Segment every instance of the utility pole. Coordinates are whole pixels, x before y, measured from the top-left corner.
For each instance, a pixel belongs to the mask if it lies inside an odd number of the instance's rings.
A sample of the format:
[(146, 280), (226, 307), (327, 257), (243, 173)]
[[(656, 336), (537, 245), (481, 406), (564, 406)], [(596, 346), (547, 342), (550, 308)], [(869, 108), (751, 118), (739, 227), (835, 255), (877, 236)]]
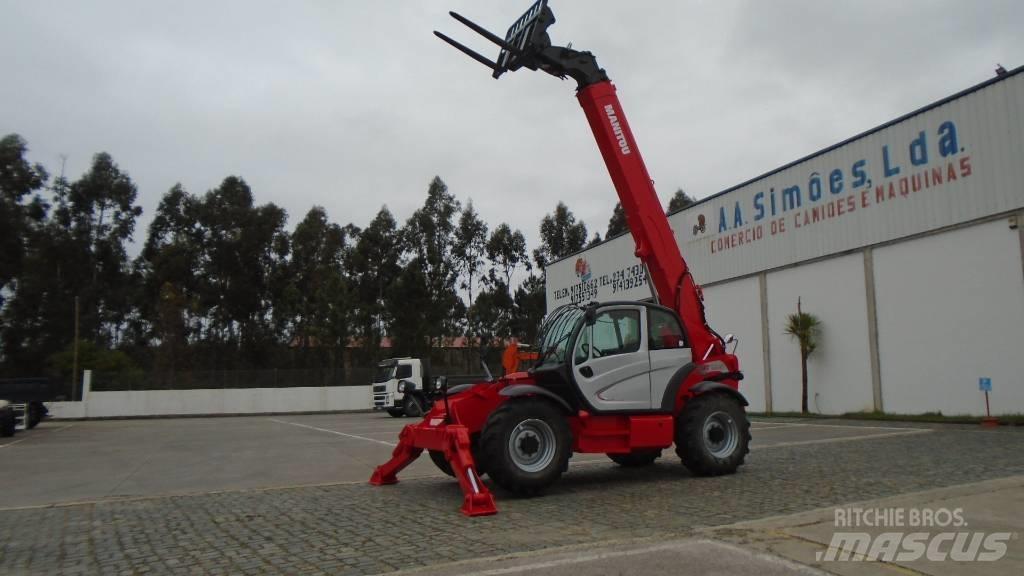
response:
[(73, 352), (72, 388), (72, 395), (71, 400), (74, 401), (77, 395), (78, 389), (78, 381), (77, 377), (78, 373), (79, 347), (79, 320), (80, 312), (79, 297), (76, 295), (74, 299), (74, 329)]

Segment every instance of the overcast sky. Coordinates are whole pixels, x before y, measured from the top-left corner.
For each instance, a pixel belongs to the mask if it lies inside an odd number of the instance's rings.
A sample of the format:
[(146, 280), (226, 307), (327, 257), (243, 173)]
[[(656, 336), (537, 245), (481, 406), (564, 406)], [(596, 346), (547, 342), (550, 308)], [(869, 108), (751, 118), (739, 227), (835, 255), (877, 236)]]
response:
[[(497, 49), (446, 15), (453, 9), (501, 35), (531, 1), (406, 0), (273, 2), (265, 1), (100, 1), (0, 0), (0, 134), (18, 133), (28, 140), (31, 158), (57, 173), (63, 153), (72, 181), (86, 169), (93, 154), (107, 150), (136, 183), (144, 213), (135, 237), (140, 242), (161, 196), (178, 181), (196, 195), (215, 187), (228, 175), (241, 175), (251, 186), (258, 203), (273, 202), (287, 209), (291, 229), (313, 205), (324, 205), (333, 221), (365, 226), (385, 203), (402, 222), (422, 203), (430, 178), (439, 174), (462, 202), (470, 199), (492, 229), (503, 220), (522, 230), (535, 248), (540, 219), (562, 199), (593, 231), (604, 233), (616, 196), (574, 94), (574, 83), (524, 69), (493, 81), (488, 70), (437, 40), (430, 31), (440, 29), (495, 58)], [(1010, 70), (1024, 63), (1024, 2), (1014, 1), (664, 1), (550, 0), (558, 22), (548, 30), (554, 43), (592, 51), (613, 81), (664, 203), (679, 186), (700, 199), (992, 77), (997, 61)]]

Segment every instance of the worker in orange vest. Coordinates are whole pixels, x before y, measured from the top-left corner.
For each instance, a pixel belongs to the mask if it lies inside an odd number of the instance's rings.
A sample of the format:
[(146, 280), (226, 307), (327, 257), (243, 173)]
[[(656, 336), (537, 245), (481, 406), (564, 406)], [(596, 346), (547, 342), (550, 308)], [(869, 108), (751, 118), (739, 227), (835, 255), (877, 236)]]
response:
[(518, 356), (518, 340), (512, 336), (502, 355), (502, 364), (505, 375), (513, 373), (518, 371), (518, 365), (519, 361)]

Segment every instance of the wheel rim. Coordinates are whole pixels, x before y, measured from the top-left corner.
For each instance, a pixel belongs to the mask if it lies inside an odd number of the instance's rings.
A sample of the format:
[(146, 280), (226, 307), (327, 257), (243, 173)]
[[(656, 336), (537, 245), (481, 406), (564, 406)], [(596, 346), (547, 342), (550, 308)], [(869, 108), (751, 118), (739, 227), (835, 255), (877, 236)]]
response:
[(723, 411), (718, 411), (709, 415), (705, 420), (703, 428), (703, 437), (705, 445), (711, 455), (717, 458), (727, 458), (733, 454), (739, 442), (739, 430), (736, 420), (730, 415)]
[(555, 456), (556, 441), (554, 432), (550, 425), (542, 420), (534, 419), (528, 419), (519, 423), (513, 430), (509, 437), (508, 449), (512, 462), (520, 469), (526, 472), (537, 472), (546, 468), (553, 460)]

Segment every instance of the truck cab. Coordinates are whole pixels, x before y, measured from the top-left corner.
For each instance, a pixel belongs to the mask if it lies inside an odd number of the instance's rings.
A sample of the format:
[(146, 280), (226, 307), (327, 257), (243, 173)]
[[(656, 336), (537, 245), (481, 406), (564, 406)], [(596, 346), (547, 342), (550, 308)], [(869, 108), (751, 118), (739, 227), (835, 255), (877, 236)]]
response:
[(413, 416), (421, 416), (426, 405), (424, 386), (426, 376), (423, 364), (419, 358), (402, 357), (383, 360), (376, 366), (372, 386), (372, 407), (376, 410), (386, 410), (392, 417)]
[(610, 302), (585, 306), (569, 305), (553, 311), (544, 326), (541, 338), (541, 359), (531, 372), (538, 384), (556, 394), (574, 411), (582, 409), (592, 413), (672, 413), (678, 388), (692, 367), (692, 352), (681, 322), (674, 310), (654, 304), (631, 302)]

